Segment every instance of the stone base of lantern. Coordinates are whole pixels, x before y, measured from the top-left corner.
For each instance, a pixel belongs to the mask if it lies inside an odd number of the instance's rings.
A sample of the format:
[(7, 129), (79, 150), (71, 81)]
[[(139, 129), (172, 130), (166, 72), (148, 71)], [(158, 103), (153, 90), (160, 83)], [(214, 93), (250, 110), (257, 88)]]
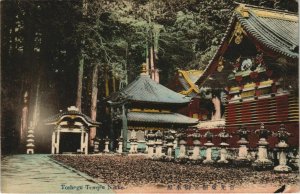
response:
[(177, 159), (181, 160), (182, 159), (188, 159), (188, 156), (186, 154), (186, 141), (182, 140), (181, 140), (179, 144), (180, 144), (179, 154)]
[(224, 142), (223, 142), (219, 145), (221, 146), (220, 155), (221, 159), (216, 162), (219, 164), (226, 164), (230, 162), (226, 159), (227, 157), (227, 150), (226, 148), (230, 145)]
[(137, 152), (138, 143), (136, 142), (132, 142), (131, 141), (130, 146), (129, 154), (136, 154)]
[(213, 160), (212, 159), (212, 149), (211, 147), (215, 145), (209, 141), (203, 145), (207, 147), (206, 150), (206, 158), (203, 162), (203, 164), (211, 164), (216, 162)]
[(236, 158), (233, 162), (234, 165), (241, 167), (251, 166), (251, 162), (250, 159), (246, 158), (241, 158), (243, 157), (239, 158), (240, 157)]
[(190, 160), (192, 160), (196, 161), (201, 159), (200, 156), (200, 145), (199, 147), (200, 143), (198, 145), (198, 141), (197, 144), (194, 143), (195, 146), (194, 147), (192, 156), (189, 157)]
[(164, 159), (166, 161), (173, 161), (175, 159), (171, 156), (165, 156)]
[(34, 154), (34, 149), (30, 148), (26, 150), (28, 151), (25, 153), (30, 154)]
[(267, 159), (259, 159), (255, 161), (254, 161), (252, 165), (253, 168), (257, 170), (268, 170), (272, 169), (273, 165), (273, 162)]
[(279, 165), (275, 167), (274, 168), (275, 173), (276, 172), (281, 172), (279, 173), (285, 172), (285, 173), (293, 171), (292, 170), (292, 168), (286, 165)]
[(108, 144), (105, 143), (105, 149), (102, 151), (106, 154), (110, 153), (109, 152)]
[(211, 164), (215, 163), (215, 161), (210, 159), (211, 160), (207, 160), (207, 159), (203, 161), (203, 164)]
[(226, 160), (218, 160), (217, 163), (220, 164), (225, 164), (229, 163), (229, 161), (225, 159)]
[(147, 157), (150, 159), (152, 159), (154, 155), (154, 143), (152, 142), (150, 142), (146, 145), (148, 146), (148, 150)]

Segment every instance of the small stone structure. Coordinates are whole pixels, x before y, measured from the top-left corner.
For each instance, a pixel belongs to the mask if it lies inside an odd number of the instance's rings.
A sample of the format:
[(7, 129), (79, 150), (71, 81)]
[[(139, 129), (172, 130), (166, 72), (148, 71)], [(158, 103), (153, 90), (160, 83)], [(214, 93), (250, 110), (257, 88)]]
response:
[(289, 172), (292, 170), (291, 167), (290, 167), (286, 165), (287, 163), (286, 150), (288, 147), (287, 140), (290, 135), (291, 137), (291, 133), (287, 132), (287, 131), (284, 124), (282, 124), (281, 123), (280, 128), (274, 135), (275, 136), (279, 139), (279, 143), (275, 146), (279, 149), (279, 165), (275, 167), (274, 166), (274, 171), (277, 172)]
[(155, 145), (156, 143), (155, 155), (157, 159), (158, 157), (158, 159), (162, 157), (163, 153), (162, 152), (162, 146), (163, 142), (162, 141), (163, 135), (161, 131), (159, 130), (158, 130), (155, 135), (156, 136), (156, 140)]
[(186, 146), (187, 142), (186, 140), (187, 136), (185, 132), (180, 132), (179, 134), (178, 132), (178, 136), (177, 134), (179, 141), (179, 152), (178, 159), (184, 159), (189, 157), (186, 154)]
[(35, 148), (34, 141), (34, 130), (33, 130), (34, 128), (32, 127), (32, 123), (29, 128), (28, 126), (29, 131), (28, 129), (27, 142), (26, 146), (27, 150), (26, 153), (29, 154), (34, 154), (34, 146)]
[(147, 144), (148, 148), (148, 152), (147, 154), (148, 158), (153, 158), (154, 153), (154, 149), (155, 141), (154, 142), (155, 138), (155, 135), (151, 129), (147, 135), (147, 142), (148, 140)]
[(123, 138), (121, 135), (120, 138), (117, 139), (118, 143), (118, 148), (116, 152), (119, 154), (122, 154), (123, 150)]
[(200, 143), (201, 145), (200, 138), (201, 136), (198, 129), (196, 129), (194, 133), (190, 136), (193, 138), (193, 145), (194, 145), (192, 157), (191, 155), (190, 159), (193, 160), (200, 160)]
[(212, 160), (212, 146), (214, 146), (213, 142), (212, 144), (212, 138), (215, 136), (209, 131), (207, 131), (204, 135), (204, 136), (207, 140), (207, 142), (203, 145), (206, 146), (206, 159), (202, 162), (205, 164), (215, 163), (214, 162), (214, 160)]
[(165, 138), (166, 142), (167, 152), (166, 156), (167, 154), (166, 158), (170, 160), (172, 159), (173, 145), (174, 137), (171, 132), (170, 129), (166, 134)]
[(251, 131), (247, 130), (243, 125), (239, 130), (237, 130), (236, 134), (238, 134), (240, 138), (240, 140), (236, 143), (240, 145), (238, 153), (238, 156), (236, 160), (238, 162), (249, 162), (248, 155), (248, 150), (247, 146), (249, 143), (249, 141), (247, 140), (249, 132)]
[(220, 155), (220, 160), (216, 161), (219, 163), (226, 163), (224, 164), (228, 163), (227, 156), (227, 148), (229, 145), (230, 144), (226, 143), (227, 139), (231, 137), (230, 134), (225, 131), (225, 129), (222, 130), (224, 131), (222, 131), (218, 134), (218, 137), (222, 138), (221, 139), (220, 148), (221, 146)]
[(130, 144), (130, 148), (129, 153), (131, 154), (135, 154), (137, 153), (137, 149), (138, 145), (137, 140), (136, 131), (134, 130), (131, 131)]
[(272, 161), (268, 159), (267, 147), (269, 143), (266, 140), (269, 135), (271, 135), (271, 132), (267, 129), (265, 128), (263, 123), (262, 122), (260, 128), (255, 131), (255, 133), (259, 136), (259, 140), (257, 144), (258, 146), (258, 159), (253, 162), (252, 166), (257, 169), (265, 169), (269, 168), (273, 166), (273, 162)]
[(104, 152), (105, 153), (109, 153), (109, 142), (110, 140), (107, 135), (105, 139), (104, 138), (105, 145), (103, 153)]

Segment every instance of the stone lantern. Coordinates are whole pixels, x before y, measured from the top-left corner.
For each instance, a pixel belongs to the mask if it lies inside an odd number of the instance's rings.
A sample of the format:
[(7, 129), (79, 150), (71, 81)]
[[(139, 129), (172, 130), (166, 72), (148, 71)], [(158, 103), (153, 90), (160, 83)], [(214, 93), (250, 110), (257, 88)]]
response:
[(287, 138), (291, 136), (291, 133), (287, 132), (287, 131), (284, 124), (281, 124), (279, 130), (273, 134), (273, 135), (279, 139), (279, 143), (275, 145), (279, 150), (279, 165), (274, 168), (274, 171), (279, 172), (289, 172), (292, 170), (291, 167), (290, 167), (286, 165), (287, 161), (286, 154), (286, 150), (288, 147), (287, 140), (289, 139)]
[(193, 145), (194, 145), (192, 157), (191, 155), (190, 159), (193, 160), (199, 160), (200, 158), (200, 143), (201, 145), (200, 139), (201, 135), (198, 129), (196, 129), (194, 133), (189, 135), (189, 136), (193, 138)]
[(93, 138), (94, 146), (94, 153), (99, 153), (99, 147), (100, 139), (98, 137), (94, 137), (96, 138)]
[(213, 142), (212, 144), (212, 138), (215, 136), (209, 131), (207, 131), (204, 135), (204, 136), (207, 140), (207, 141), (204, 145), (206, 148), (206, 159), (202, 162), (205, 164), (214, 163), (214, 161), (212, 159), (212, 146), (214, 146)]
[(248, 151), (247, 144), (249, 144), (248, 138), (248, 134), (251, 132), (248, 130), (243, 126), (241, 126), (240, 129), (237, 130), (235, 134), (239, 135), (240, 139), (237, 143), (240, 147), (239, 146), (238, 156), (236, 160), (238, 162), (249, 162), (248, 155)]
[(167, 157), (165, 157), (169, 160), (172, 159), (173, 143), (174, 139), (175, 139), (170, 130), (169, 130), (166, 135), (165, 137), (167, 149)]
[(155, 134), (156, 140), (155, 145), (156, 143), (156, 148), (155, 152), (156, 158), (161, 158), (162, 156), (162, 143), (163, 145), (162, 139), (163, 135), (161, 131), (159, 129)]
[(252, 166), (257, 169), (264, 169), (272, 167), (273, 165), (272, 160), (271, 162), (268, 158), (267, 147), (269, 143), (266, 140), (271, 133), (271, 131), (265, 128), (263, 123), (261, 123), (261, 125), (259, 129), (255, 130), (255, 133), (259, 136), (258, 147), (258, 159), (253, 162)]
[(154, 153), (154, 147), (155, 143), (154, 141), (155, 139), (155, 135), (151, 129), (147, 135), (147, 139), (148, 153), (148, 157), (151, 158), (153, 157)]
[(28, 127), (29, 131), (28, 129), (27, 142), (26, 146), (27, 150), (26, 153), (29, 154), (34, 154), (34, 146), (35, 148), (34, 141), (34, 133), (33, 128), (31, 123), (30, 127)]
[(136, 131), (134, 130), (131, 131), (131, 136), (129, 142), (130, 140), (130, 148), (129, 153), (132, 154), (136, 154), (137, 152), (137, 147), (138, 143), (137, 142)]
[(117, 139), (118, 143), (118, 147), (117, 152), (118, 154), (122, 154), (123, 150), (123, 139), (122, 135)]
[(221, 138), (220, 148), (221, 146), (220, 155), (220, 160), (216, 161), (219, 163), (226, 163), (224, 164), (228, 163), (227, 156), (227, 148), (229, 145), (230, 144), (226, 143), (228, 138), (232, 137), (231, 136), (228, 132), (226, 132), (224, 128), (218, 135), (219, 138)]
[(109, 153), (109, 140), (110, 140), (107, 135), (105, 139), (104, 138), (105, 143), (104, 141), (105, 144), (104, 153)]
[(186, 146), (187, 142), (186, 140), (187, 136), (185, 132), (185, 131), (182, 130), (182, 131), (177, 134), (177, 136), (179, 140), (179, 152), (178, 159), (183, 159), (187, 158), (186, 151)]

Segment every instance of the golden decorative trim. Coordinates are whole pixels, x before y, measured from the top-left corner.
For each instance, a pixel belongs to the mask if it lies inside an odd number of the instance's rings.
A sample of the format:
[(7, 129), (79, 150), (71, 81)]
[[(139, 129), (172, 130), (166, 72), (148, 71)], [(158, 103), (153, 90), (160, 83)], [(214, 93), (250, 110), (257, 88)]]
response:
[(253, 9), (253, 11), (257, 16), (262, 17), (278, 19), (285, 20), (289, 21), (298, 22), (298, 17), (296, 16), (290, 15), (287, 13), (282, 13), (267, 11), (261, 10), (257, 10)]
[(255, 88), (256, 84), (252, 82), (253, 83), (249, 83), (244, 85), (244, 89), (253, 88)]
[(182, 91), (179, 93), (186, 95), (190, 94), (193, 90), (197, 93), (201, 92), (200, 91), (196, 84), (194, 83), (193, 82), (188, 75), (189, 71), (190, 72), (194, 74), (199, 73), (199, 71), (201, 75), (202, 71), (196, 70), (185, 71), (183, 70), (179, 70), (178, 69), (179, 75), (183, 76), (186, 81), (187, 81), (190, 86), (190, 88), (186, 91)]
[(170, 113), (172, 111), (168, 110), (164, 110), (152, 109), (142, 109), (134, 108), (129, 110), (132, 112), (142, 112), (155, 113), (162, 112), (166, 113)]
[(141, 112), (143, 110), (141, 109), (134, 108), (129, 110), (132, 112)]
[(238, 91), (242, 88), (238, 87), (232, 87), (231, 86), (230, 91)]
[(275, 81), (272, 80), (268, 80), (266, 81), (260, 82), (260, 85), (258, 86), (263, 86), (270, 85)]
[(234, 30), (234, 34), (235, 38), (234, 40), (235, 44), (241, 44), (241, 43), (243, 39), (243, 30), (242, 26), (238, 21), (237, 23)]
[(217, 71), (220, 72), (224, 69), (224, 60), (222, 56), (219, 58), (218, 64)]
[(251, 10), (256, 16), (261, 17), (271, 18), (285, 20), (289, 21), (298, 22), (298, 16), (290, 14), (291, 13), (281, 12), (283, 11), (268, 10), (260, 8), (248, 7), (244, 4), (242, 4), (236, 8), (235, 11), (241, 14), (243, 17), (248, 18), (249, 16), (249, 10)]

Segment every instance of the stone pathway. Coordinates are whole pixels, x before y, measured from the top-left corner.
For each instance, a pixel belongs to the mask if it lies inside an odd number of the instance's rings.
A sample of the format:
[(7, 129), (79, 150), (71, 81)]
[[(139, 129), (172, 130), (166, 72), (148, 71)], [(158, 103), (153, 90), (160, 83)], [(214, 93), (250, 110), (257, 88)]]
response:
[(33, 155), (17, 155), (7, 156), (2, 158), (1, 165), (1, 193), (115, 193), (105, 184), (101, 184), (93, 182), (91, 177), (83, 173), (77, 171), (71, 168), (67, 168), (57, 163), (51, 159), (46, 155), (35, 154)]

